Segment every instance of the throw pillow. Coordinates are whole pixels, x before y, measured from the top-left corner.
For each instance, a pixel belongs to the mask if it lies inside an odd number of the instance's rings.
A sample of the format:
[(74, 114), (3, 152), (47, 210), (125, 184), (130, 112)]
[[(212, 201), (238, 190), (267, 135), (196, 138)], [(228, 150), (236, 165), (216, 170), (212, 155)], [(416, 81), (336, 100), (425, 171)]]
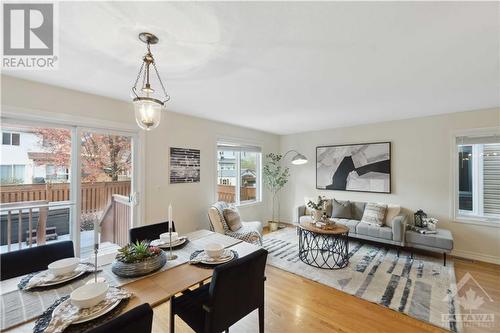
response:
[(332, 199), (332, 208), (331, 217), (334, 218), (338, 218), (351, 219), (352, 217), (351, 209), (351, 205), (350, 201), (337, 201), (336, 199)]
[(388, 204), (384, 221), (384, 224), (387, 226), (392, 227), (392, 220), (398, 215), (399, 215), (401, 208), (399, 205), (392, 204)]
[(367, 203), (363, 215), (361, 222), (373, 225), (382, 226), (384, 222), (384, 219), (387, 208), (387, 205), (383, 204), (373, 203)]
[(239, 230), (242, 226), (241, 219), (239, 214), (237, 210), (230, 208), (225, 208), (223, 211), (224, 218), (226, 221), (231, 231), (235, 231)]

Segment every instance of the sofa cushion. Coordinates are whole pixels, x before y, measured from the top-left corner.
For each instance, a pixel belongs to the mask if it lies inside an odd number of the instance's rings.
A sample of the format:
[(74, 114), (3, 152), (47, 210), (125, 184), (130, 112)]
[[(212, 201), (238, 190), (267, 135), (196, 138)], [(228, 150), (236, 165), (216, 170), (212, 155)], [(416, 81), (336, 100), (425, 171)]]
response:
[(356, 234), (356, 226), (361, 222), (358, 220), (346, 219), (332, 218), (332, 220), (339, 224), (346, 226), (349, 230), (349, 233), (352, 234)]
[(357, 220), (361, 220), (363, 215), (366, 204), (365, 202), (351, 202), (351, 205), (352, 219)]
[(365, 208), (361, 222), (364, 223), (373, 225), (382, 226), (384, 221), (385, 213), (386, 213), (387, 205), (383, 204), (373, 203), (368, 203)]
[(387, 227), (392, 227), (392, 220), (398, 215), (399, 215), (401, 208), (399, 205), (391, 204), (387, 204), (387, 208), (384, 220), (384, 225), (389, 226)]
[(339, 201), (335, 199), (334, 198), (331, 202), (331, 206), (332, 208), (330, 216), (333, 218), (351, 219), (352, 217), (351, 209), (351, 205), (350, 201)]
[(231, 231), (236, 231), (242, 227), (241, 218), (239, 213), (237, 210), (230, 208), (225, 208), (223, 211), (223, 216), (228, 226)]
[(392, 230), (390, 227), (384, 226), (379, 226), (361, 222), (357, 224), (356, 229), (356, 233), (363, 235), (372, 237), (376, 238), (380, 238), (390, 240), (394, 239), (393, 238)]
[(437, 229), (437, 234), (422, 234), (418, 232), (412, 231), (406, 231), (405, 239), (408, 245), (419, 245), (437, 249), (452, 250), (453, 248), (453, 237), (450, 231), (445, 229)]

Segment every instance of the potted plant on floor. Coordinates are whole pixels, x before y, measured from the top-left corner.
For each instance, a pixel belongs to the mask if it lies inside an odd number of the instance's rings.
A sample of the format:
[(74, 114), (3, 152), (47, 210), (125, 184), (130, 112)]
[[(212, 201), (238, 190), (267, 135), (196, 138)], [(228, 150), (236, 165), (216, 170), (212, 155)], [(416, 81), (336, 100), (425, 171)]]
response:
[(133, 277), (145, 275), (158, 270), (163, 267), (166, 262), (166, 255), (160, 248), (150, 245), (148, 241), (137, 242), (129, 244), (119, 249), (115, 260), (112, 265), (112, 272), (117, 275), (123, 277)]
[[(270, 231), (274, 231), (278, 229), (279, 225), (280, 216), (279, 195), (280, 190), (283, 188), (288, 181), (289, 175), (289, 167), (281, 167), (281, 161), (284, 155), (271, 153), (266, 155), (266, 162), (263, 169), (264, 181), (267, 187), (272, 195), (272, 220), (268, 221), (270, 229)], [(277, 219), (275, 218), (277, 214)]]

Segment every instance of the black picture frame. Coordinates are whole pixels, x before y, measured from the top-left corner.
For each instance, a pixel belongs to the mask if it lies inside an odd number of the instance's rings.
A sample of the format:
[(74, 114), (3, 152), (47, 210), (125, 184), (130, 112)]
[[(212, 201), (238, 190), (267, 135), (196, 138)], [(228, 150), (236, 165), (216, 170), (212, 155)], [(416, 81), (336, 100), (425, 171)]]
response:
[[(385, 141), (381, 142), (376, 142), (360, 143), (350, 144), (328, 145), (322, 145), (316, 147), (316, 175), (315, 173), (316, 181), (316, 189), (320, 190), (335, 191), (361, 192), (367, 193), (371, 193), (388, 194), (392, 193), (392, 143), (389, 141)], [(322, 149), (335, 148), (351, 146), (355, 147), (356, 146), (381, 145), (380, 144), (388, 144), (388, 162), (384, 162), (383, 168), (386, 170), (389, 176), (388, 178), (389, 184), (387, 191), (360, 190), (347, 189), (335, 188), (328, 188), (324, 186), (319, 186), (318, 183), (319, 150)]]

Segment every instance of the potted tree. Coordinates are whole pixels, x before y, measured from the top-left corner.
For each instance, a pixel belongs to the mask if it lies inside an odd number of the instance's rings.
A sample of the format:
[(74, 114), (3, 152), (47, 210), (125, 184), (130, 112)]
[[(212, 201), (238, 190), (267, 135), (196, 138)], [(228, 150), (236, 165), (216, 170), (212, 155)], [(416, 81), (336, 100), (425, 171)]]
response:
[[(268, 221), (270, 229), (270, 231), (274, 231), (278, 229), (279, 225), (280, 216), (279, 201), (279, 192), (285, 185), (288, 181), (289, 175), (289, 167), (281, 167), (281, 160), (283, 159), (283, 155), (279, 154), (270, 153), (266, 155), (266, 162), (263, 169), (264, 181), (267, 187), (272, 195), (272, 220)], [(277, 219), (274, 218), (277, 216)]]

